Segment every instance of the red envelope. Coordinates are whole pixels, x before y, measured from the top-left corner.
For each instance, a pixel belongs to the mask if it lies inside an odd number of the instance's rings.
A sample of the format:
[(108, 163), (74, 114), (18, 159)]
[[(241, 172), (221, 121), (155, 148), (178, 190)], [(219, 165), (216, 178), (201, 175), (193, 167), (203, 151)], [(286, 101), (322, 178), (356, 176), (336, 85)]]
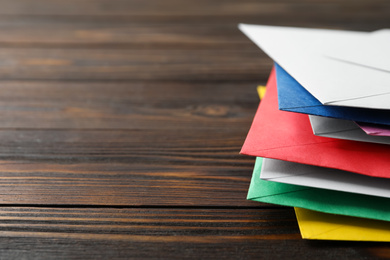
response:
[(278, 110), (277, 92), (275, 71), (273, 69), (267, 84), (267, 92), (260, 105), (254, 119), (251, 127), (241, 151), (242, 154), (283, 160), (306, 164), (339, 169), (356, 173), (378, 177), (390, 178), (390, 145), (368, 143), (330, 138), (317, 136), (313, 134), (308, 115), (291, 112), (287, 112)]

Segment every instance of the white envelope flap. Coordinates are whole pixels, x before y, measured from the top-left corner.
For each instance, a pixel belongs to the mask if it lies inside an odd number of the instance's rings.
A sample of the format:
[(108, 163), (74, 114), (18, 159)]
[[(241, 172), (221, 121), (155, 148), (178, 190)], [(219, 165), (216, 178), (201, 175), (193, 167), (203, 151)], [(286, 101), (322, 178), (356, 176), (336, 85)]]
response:
[(318, 136), (349, 140), (385, 144), (390, 144), (390, 136), (379, 136), (367, 135), (355, 122), (347, 120), (331, 118), (311, 115), (309, 115), (311, 126), (314, 134)]
[(335, 45), (329, 46), (327, 50), (324, 53), (325, 55), (334, 59), (376, 69), (382, 70), (390, 72), (390, 29), (383, 29), (371, 33), (368, 35), (362, 35), (360, 39), (352, 43), (349, 41), (340, 41)]
[(371, 33), (332, 30), (318, 29), (309, 29), (268, 26), (248, 25), (240, 24), (239, 28), (269, 56), (281, 66), (305, 88), (324, 105), (332, 105), (358, 107), (381, 109), (390, 109), (390, 74), (386, 71), (369, 68), (333, 59), (326, 56), (323, 51), (328, 50), (340, 42), (349, 42), (352, 44), (359, 41), (362, 37), (369, 36)]
[(262, 170), (261, 171), (260, 178), (265, 180), (296, 185), (333, 190), (355, 193), (390, 198), (390, 179), (378, 178), (357, 174), (340, 170), (315, 166), (295, 163), (291, 162), (266, 158), (263, 158)]

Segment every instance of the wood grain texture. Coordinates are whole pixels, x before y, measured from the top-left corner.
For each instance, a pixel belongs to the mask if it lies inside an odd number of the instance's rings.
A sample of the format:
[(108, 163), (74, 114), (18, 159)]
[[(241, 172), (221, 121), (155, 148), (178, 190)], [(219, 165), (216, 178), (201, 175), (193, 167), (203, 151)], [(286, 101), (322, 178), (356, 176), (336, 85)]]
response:
[(245, 200), (254, 160), (255, 159), (238, 155), (258, 102), (254, 82), (222, 83), (139, 82), (89, 83), (4, 81), (0, 88), (0, 116), (3, 120), (0, 136), (0, 163), (2, 167), (0, 186), (2, 193), (0, 203), (8, 204), (93, 205), (209, 205), (247, 206), (256, 204)]
[[(118, 50), (114, 49), (106, 50), (93, 49), (89, 50), (81, 49), (41, 49), (1, 48), (0, 53), (0, 58), (2, 66), (0, 66), (0, 77), (5, 80), (110, 80), (179, 80), (183, 81), (228, 80), (261, 80), (260, 75), (265, 79), (271, 65), (271, 61), (261, 59), (262, 53), (257, 50), (252, 51), (242, 50), (233, 52), (222, 50), (196, 50), (192, 51), (182, 50)], [(264, 70), (268, 71), (262, 74)]]
[[(238, 138), (243, 139), (251, 123), (252, 117), (259, 102), (256, 92), (256, 81), (224, 82), (197, 82), (183, 81), (165, 82), (133, 81), (129, 82), (113, 81), (104, 82), (94, 81), (87, 82), (57, 81), (4, 81), (0, 84), (0, 117), (2, 121), (0, 130), (9, 128), (32, 129), (87, 129), (156, 130), (167, 130), (180, 132), (190, 140), (192, 135), (186, 134), (187, 131), (213, 129), (212, 133), (217, 139), (219, 134), (225, 134), (229, 131), (241, 131), (244, 135), (237, 136), (232, 134), (230, 138)], [(159, 135), (153, 138), (160, 139)]]
[[(332, 11), (335, 17), (339, 17), (345, 20), (350, 17), (358, 18), (358, 16), (371, 17), (386, 15), (390, 7), (388, 1), (384, 0), (379, 0), (367, 1), (361, 0), (355, 1), (349, 0), (345, 1), (333, 0), (312, 0), (289, 1), (281, 0), (277, 1), (267, 0), (260, 1), (250, 0), (243, 2), (239, 2), (232, 0), (216, 0), (211, 3), (206, 0), (202, 0), (195, 2), (188, 0), (171, 0), (164, 2), (156, 0), (140, 1), (142, 0), (119, 0), (115, 1), (105, 0), (72, 0), (65, 2), (58, 0), (40, 0), (32, 2), (25, 0), (16, 1), (10, 0), (2, 0), (1, 3), (3, 7), (0, 13), (2, 15), (38, 15), (87, 16), (91, 15), (100, 16), (145, 16), (150, 17), (171, 16), (196, 16), (200, 17), (204, 16), (227, 17), (236, 15), (249, 16), (259, 16), (271, 13), (282, 16), (287, 14), (292, 11), (315, 17), (315, 13), (319, 15)], [(374, 12), (379, 13), (374, 16)]]
[(389, 252), (386, 243), (365, 243), (314, 241), (301, 240), (293, 211), (289, 209), (174, 209), (159, 208), (139, 209), (49, 208), (1, 207), (0, 212), (0, 249), (4, 258), (48, 259), (52, 258), (61, 259), (141, 259), (145, 258), (194, 259), (220, 257), (226, 259), (248, 259), (262, 258), (291, 259), (362, 259), (383, 257)]
[[(246, 159), (246, 163), (238, 156), (227, 156), (226, 152), (216, 151), (214, 156), (207, 157), (208, 153), (201, 153), (197, 156), (189, 154), (184, 150), (182, 155), (173, 156), (171, 151), (159, 151), (153, 154), (145, 154), (145, 151), (122, 158), (100, 155), (94, 158), (72, 156), (42, 155), (37, 154), (34, 159), (24, 160), (18, 157), (0, 161), (2, 171), (0, 175), (0, 186), (1, 190), (0, 203), (4, 204), (71, 205), (107, 205), (118, 206), (145, 205), (212, 206), (256, 206), (260, 204), (245, 200), (253, 164), (253, 160)], [(212, 153), (212, 148), (207, 152)]]
[(309, 241), (301, 240), (293, 209), (249, 201), (245, 199), (255, 159), (238, 154), (258, 105), (256, 86), (265, 84), (273, 62), (237, 29), (238, 22), (247, 23), (370, 31), (390, 26), (390, 3), (384, 0), (360, 1), (325, 0), (263, 1), (246, 0), (242, 1), (224, 0), (209, 1), (169, 0), (68, 0), (0, 0), (0, 251), (2, 259), (308, 259), (368, 259), (389, 257), (390, 249), (386, 243), (366, 243)]
[[(144, 49), (217, 50), (224, 50), (237, 51), (241, 49), (258, 51), (257, 47), (244, 36), (237, 28), (237, 23), (270, 24), (277, 25), (302, 26), (317, 28), (326, 28), (370, 31), (388, 26), (388, 3), (372, 1), (366, 8), (371, 11), (360, 14), (351, 11), (347, 20), (344, 7), (330, 2), (320, 4), (296, 3), (285, 4), (271, 3), (267, 5), (261, 2), (253, 3), (260, 6), (254, 9), (256, 14), (239, 15), (237, 12), (233, 15), (202, 14), (201, 18), (196, 15), (169, 15), (161, 12), (157, 15), (146, 14), (116, 15), (104, 17), (98, 16), (47, 16), (37, 15), (31, 16), (9, 15), (0, 15), (0, 46), (18, 48), (46, 48), (105, 49)], [(284, 13), (281, 8), (291, 10)], [(273, 4), (279, 8), (272, 8)], [(302, 4), (306, 8), (299, 8)], [(333, 19), (329, 20), (330, 15)]]

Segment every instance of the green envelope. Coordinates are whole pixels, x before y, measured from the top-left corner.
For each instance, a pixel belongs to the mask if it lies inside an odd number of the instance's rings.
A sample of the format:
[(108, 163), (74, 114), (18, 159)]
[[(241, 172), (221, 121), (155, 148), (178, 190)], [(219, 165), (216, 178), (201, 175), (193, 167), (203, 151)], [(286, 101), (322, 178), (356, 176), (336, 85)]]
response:
[(328, 213), (367, 218), (390, 221), (390, 199), (379, 197), (352, 193), (300, 186), (269, 181), (261, 180), (260, 176), (262, 165), (262, 158), (257, 157), (248, 193), (247, 199), (262, 202), (288, 206), (298, 207)]

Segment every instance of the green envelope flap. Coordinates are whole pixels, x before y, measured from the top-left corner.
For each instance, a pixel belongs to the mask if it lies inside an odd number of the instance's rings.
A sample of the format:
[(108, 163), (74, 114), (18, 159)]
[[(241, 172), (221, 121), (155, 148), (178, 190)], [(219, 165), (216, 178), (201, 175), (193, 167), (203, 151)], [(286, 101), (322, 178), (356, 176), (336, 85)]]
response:
[(352, 193), (300, 186), (269, 181), (261, 180), (260, 177), (262, 165), (262, 158), (257, 157), (248, 193), (247, 199), (262, 202), (286, 206), (298, 207), (328, 213), (351, 216), (390, 221), (390, 199), (379, 197)]

